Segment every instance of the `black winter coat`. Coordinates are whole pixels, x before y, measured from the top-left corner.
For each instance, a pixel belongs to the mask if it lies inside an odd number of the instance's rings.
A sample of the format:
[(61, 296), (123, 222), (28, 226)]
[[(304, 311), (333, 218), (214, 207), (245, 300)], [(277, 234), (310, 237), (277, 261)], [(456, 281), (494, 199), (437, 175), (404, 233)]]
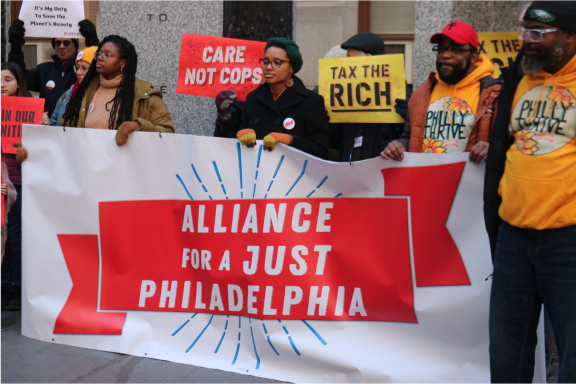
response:
[(519, 52), (513, 64), (509, 67), (501, 69), (503, 82), (498, 99), (497, 112), (493, 129), (491, 133), (485, 176), (484, 189), (484, 216), (486, 229), (489, 236), (492, 259), (494, 259), (499, 227), (501, 219), (498, 212), (502, 199), (498, 192), (499, 185), (504, 173), (507, 152), (514, 140), (509, 129), (511, 112), (511, 105), (519, 83), (524, 75), (522, 68), (522, 60), (524, 56), (524, 49), (522, 48)]
[[(227, 122), (217, 120), (214, 136), (221, 137), (234, 137), (240, 129), (251, 128), (256, 132), (257, 139), (262, 139), (267, 135), (274, 132), (288, 134), (294, 138), (291, 146), (309, 154), (324, 159), (328, 158), (329, 139), (328, 134), (328, 119), (325, 109), (324, 98), (306, 88), (300, 79), (294, 76), (294, 85), (286, 89), (275, 102), (268, 85), (264, 83), (248, 94), (244, 109), (240, 120), (233, 118)], [(283, 122), (289, 118), (293, 119), (296, 125), (291, 129), (286, 129)]]
[[(8, 61), (16, 64), (21, 68), (24, 73), (28, 87), (30, 91), (39, 92), (39, 97), (45, 99), (45, 104), (44, 111), (48, 111), (48, 116), (51, 117), (57, 103), (62, 94), (66, 92), (77, 80), (76, 74), (73, 69), (76, 55), (64, 66), (56, 55), (52, 56), (53, 62), (40, 63), (35, 69), (27, 70), (25, 65), (23, 52), (12, 49), (8, 55)], [(46, 89), (46, 85), (50, 80), (54, 81), (55, 87), (51, 90)]]
[[(405, 123), (329, 123), (330, 148), (339, 150), (338, 162), (359, 161), (378, 157), (390, 142), (397, 140), (402, 135)], [(354, 150), (355, 139), (360, 136), (363, 136), (362, 145)], [(412, 88), (406, 84), (406, 100), (409, 101), (412, 94)]]
[[(387, 123), (331, 123), (329, 128), (330, 132), (330, 148), (339, 150), (338, 162), (359, 161), (378, 157), (387, 145), (392, 141), (399, 139), (403, 131), (404, 123), (391, 124)], [(354, 150), (354, 145), (356, 138), (362, 136), (362, 145)], [(352, 158), (349, 157), (352, 153)]]

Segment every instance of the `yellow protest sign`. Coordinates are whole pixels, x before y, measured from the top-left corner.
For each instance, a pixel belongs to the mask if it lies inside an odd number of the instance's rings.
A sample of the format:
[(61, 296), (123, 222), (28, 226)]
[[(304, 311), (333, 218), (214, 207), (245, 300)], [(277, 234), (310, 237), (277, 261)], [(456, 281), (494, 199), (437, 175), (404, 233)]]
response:
[(400, 123), (405, 121), (394, 111), (394, 99), (406, 99), (405, 90), (404, 56), (400, 54), (327, 59), (319, 59), (319, 93), (324, 97), (331, 124), (335, 122), (350, 123), (355, 122), (368, 123)]
[(494, 64), (495, 71), (494, 72), (493, 77), (498, 78), (501, 73), (500, 68), (511, 65), (522, 46), (522, 41), (519, 40), (517, 32), (478, 32), (479, 44), (479, 52), (486, 57)]

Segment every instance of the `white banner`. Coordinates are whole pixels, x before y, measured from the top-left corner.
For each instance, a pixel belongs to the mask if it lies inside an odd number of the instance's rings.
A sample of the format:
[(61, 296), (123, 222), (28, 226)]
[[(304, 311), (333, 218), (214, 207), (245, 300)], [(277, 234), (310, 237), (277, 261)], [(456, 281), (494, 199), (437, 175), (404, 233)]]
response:
[(79, 29), (78, 23), (85, 19), (84, 6), (84, 1), (64, 1), (60, 0), (46, 1), (34, 1), (24, 0), (20, 9), (19, 19), (23, 21), (27, 37), (75, 38), (82, 38)]
[[(23, 335), (39, 340), (177, 362), (291, 382), (489, 382), (488, 313), (492, 266), (482, 210), (484, 166), (469, 163), (467, 154), (430, 155), (408, 153), (402, 163), (376, 159), (350, 164), (326, 162), (280, 144), (271, 152), (237, 145), (238, 140), (184, 135), (134, 132), (125, 146), (116, 147), (114, 131), (24, 125), (23, 144), (30, 156), (23, 164)], [(537, 381), (544, 381), (542, 344), (537, 351)]]

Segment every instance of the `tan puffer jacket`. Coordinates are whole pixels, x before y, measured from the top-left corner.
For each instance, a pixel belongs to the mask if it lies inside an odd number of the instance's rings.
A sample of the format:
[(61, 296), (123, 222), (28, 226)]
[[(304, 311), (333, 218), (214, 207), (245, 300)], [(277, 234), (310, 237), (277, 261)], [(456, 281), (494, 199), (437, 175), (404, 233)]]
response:
[[(174, 133), (175, 131), (171, 115), (162, 99), (162, 94), (160, 90), (154, 90), (151, 84), (136, 77), (135, 81), (134, 102), (132, 117), (132, 121), (138, 121), (141, 125), (140, 131), (165, 132)], [(100, 80), (99, 76), (95, 76), (92, 80), (84, 95), (78, 120), (76, 127), (85, 127), (86, 112), (89, 104), (100, 85)], [(63, 125), (63, 118), (59, 125)]]

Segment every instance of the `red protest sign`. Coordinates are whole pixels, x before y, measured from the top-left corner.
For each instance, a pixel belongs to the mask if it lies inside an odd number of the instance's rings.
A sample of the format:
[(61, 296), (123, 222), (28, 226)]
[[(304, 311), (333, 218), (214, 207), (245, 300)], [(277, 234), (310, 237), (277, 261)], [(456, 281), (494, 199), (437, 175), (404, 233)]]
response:
[(238, 95), (237, 100), (244, 101), (249, 93), (263, 82), (263, 73), (259, 61), (264, 55), (265, 43), (252, 41), (190, 34), (183, 34), (180, 58), (178, 80), (176, 93), (216, 98), (219, 92), (228, 89), (234, 90)]
[(2, 115), (1, 119), (2, 135), (1, 133), (2, 141), (1, 149), (3, 153), (8, 153), (15, 154), (16, 150), (11, 143), (21, 141), (22, 128), (22, 124), (40, 124), (43, 112), (45, 99), (35, 98), (1, 96), (1, 104)]

